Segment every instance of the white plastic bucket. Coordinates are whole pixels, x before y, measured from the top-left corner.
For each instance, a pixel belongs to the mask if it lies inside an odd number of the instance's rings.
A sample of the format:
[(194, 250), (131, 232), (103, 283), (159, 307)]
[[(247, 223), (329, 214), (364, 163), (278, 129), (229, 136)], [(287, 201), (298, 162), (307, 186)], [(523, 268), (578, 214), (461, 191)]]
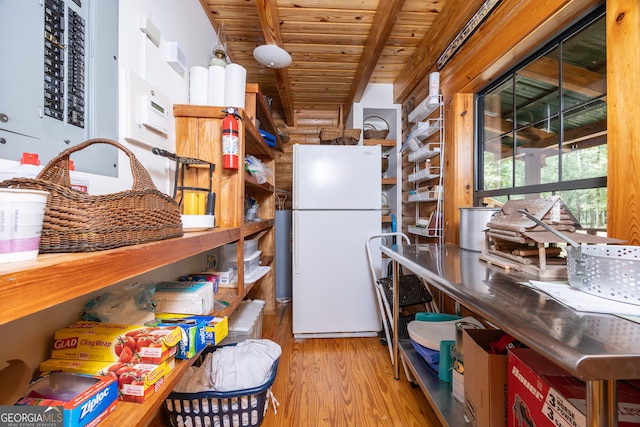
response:
[(13, 189), (1, 188), (0, 193), (0, 262), (11, 262), (35, 259), (38, 254), (46, 203), (49, 193), (45, 191), (22, 189)]

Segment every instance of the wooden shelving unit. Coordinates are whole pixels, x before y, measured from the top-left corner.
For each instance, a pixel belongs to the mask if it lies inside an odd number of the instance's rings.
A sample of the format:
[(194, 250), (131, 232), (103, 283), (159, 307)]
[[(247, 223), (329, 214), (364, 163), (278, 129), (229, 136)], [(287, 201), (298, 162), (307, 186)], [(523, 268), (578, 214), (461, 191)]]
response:
[[(246, 296), (266, 300), (265, 312), (275, 311), (275, 221), (274, 174), (270, 175), (266, 183), (260, 183), (243, 168), (244, 153), (258, 157), (271, 171), (275, 171), (275, 154), (260, 135), (255, 125), (255, 117), (259, 118), (263, 128), (277, 137), (276, 149), (282, 146), (264, 99), (257, 85), (247, 85), (246, 109), (241, 111), (242, 119), (239, 129), (240, 151), (240, 168), (233, 170), (223, 169), (221, 147), (222, 107), (174, 105), (176, 121), (176, 155), (196, 158), (216, 164), (214, 175), (210, 177), (208, 169), (194, 168), (192, 176), (185, 178), (185, 184), (208, 188), (211, 177), (216, 196), (216, 227), (208, 231), (187, 232), (181, 237), (143, 244), (90, 253), (44, 254), (32, 261), (0, 264), (0, 325), (5, 325), (13, 321), (106, 288), (114, 284), (209, 251), (226, 244), (237, 243), (239, 266), (243, 266), (243, 241), (263, 232), (258, 248), (262, 251), (261, 265), (272, 267), (266, 274), (253, 282), (245, 284), (243, 268), (238, 269), (238, 288), (220, 289), (216, 297), (230, 303), (226, 308), (213, 314), (221, 316), (230, 316)], [(165, 398), (192, 363), (192, 359), (176, 361), (176, 367), (163, 381), (162, 387), (144, 404), (118, 402), (117, 408), (103, 423), (109, 425), (146, 425), (156, 416)], [(244, 221), (244, 199), (246, 194), (254, 198), (259, 202), (258, 221)]]
[[(270, 271), (253, 285), (252, 296), (266, 301), (265, 312), (273, 312), (275, 308), (275, 233), (274, 229), (275, 215), (275, 175), (275, 149), (281, 148), (282, 144), (261, 91), (256, 84), (247, 84), (245, 102), (245, 109), (240, 111), (241, 119), (239, 126), (239, 169), (224, 169), (218, 165), (222, 165), (221, 140), (221, 131), (224, 107), (181, 105), (174, 105), (174, 115), (176, 119), (176, 150), (178, 155), (193, 157), (208, 161), (217, 165), (213, 177), (214, 186), (218, 194), (215, 207), (216, 223), (224, 227), (239, 227), (240, 235), (232, 242), (237, 242), (239, 266), (243, 266), (244, 240), (264, 231), (259, 244), (261, 255), (261, 265), (272, 267)], [(265, 183), (258, 183), (257, 179), (244, 170), (243, 161), (245, 155), (253, 155), (272, 171)], [(258, 202), (258, 216), (261, 221), (244, 221), (244, 199), (250, 196)], [(260, 128), (276, 136), (276, 144), (274, 148), (268, 146), (256, 127), (256, 118), (260, 123)], [(239, 268), (237, 296), (243, 298), (249, 292), (245, 284), (243, 268)], [(198, 186), (210, 177), (201, 175), (191, 179), (202, 180), (191, 184)], [(219, 297), (227, 301), (232, 290), (225, 289)]]

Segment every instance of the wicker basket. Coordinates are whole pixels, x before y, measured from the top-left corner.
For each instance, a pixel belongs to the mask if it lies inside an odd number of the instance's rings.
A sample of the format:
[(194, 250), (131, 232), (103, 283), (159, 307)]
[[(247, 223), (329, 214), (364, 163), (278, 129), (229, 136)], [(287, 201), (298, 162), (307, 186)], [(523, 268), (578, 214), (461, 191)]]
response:
[[(272, 364), (270, 376), (263, 385), (253, 388), (235, 391), (209, 391), (194, 393), (187, 393), (171, 392), (164, 401), (164, 410), (172, 427), (197, 426), (227, 426), (231, 427), (252, 426), (261, 426), (269, 403), (268, 398), (269, 391), (275, 380), (279, 359)], [(215, 351), (217, 347), (210, 346), (205, 349), (201, 357), (202, 360), (207, 352)]]
[(320, 135), (319, 135), (321, 144), (342, 145), (354, 145), (358, 144), (360, 137), (361, 129), (344, 129), (343, 120), (343, 107), (340, 105), (338, 117), (339, 124), (337, 129), (330, 129), (324, 128), (320, 130)]
[[(379, 116), (368, 116), (363, 122), (363, 135), (364, 139), (386, 139), (389, 132), (389, 125), (387, 121), (383, 118)], [(386, 129), (380, 129), (369, 119), (378, 119), (386, 124)]]
[[(92, 139), (65, 150), (47, 164), (35, 179), (17, 178), (0, 182), (0, 187), (33, 189), (48, 191), (50, 194), (47, 202), (39, 249), (40, 253), (81, 252), (97, 251), (182, 236), (183, 232), (179, 206), (173, 198), (157, 190), (148, 172), (135, 157), (133, 153), (115, 141), (104, 139)], [(103, 143), (113, 145), (126, 153), (130, 160), (133, 180), (132, 190), (103, 195), (90, 195), (71, 188), (69, 164), (70, 154), (96, 143)]]
[(342, 145), (356, 145), (359, 141), (361, 129), (344, 129), (342, 124), (336, 129), (321, 129), (320, 136), (320, 140), (321, 144)]

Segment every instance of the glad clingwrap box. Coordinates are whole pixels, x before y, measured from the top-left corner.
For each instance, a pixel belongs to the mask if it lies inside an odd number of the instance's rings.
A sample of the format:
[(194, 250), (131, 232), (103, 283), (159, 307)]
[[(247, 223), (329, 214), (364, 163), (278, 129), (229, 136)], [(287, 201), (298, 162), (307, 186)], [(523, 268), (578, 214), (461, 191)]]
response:
[(51, 358), (131, 363), (140, 363), (159, 364), (174, 356), (177, 350), (176, 346), (182, 338), (182, 330), (178, 327), (145, 326), (79, 321), (55, 333), (53, 347), (51, 354)]
[[(18, 401), (16, 405), (25, 406), (42, 406), (61, 407), (61, 409), (55, 408), (48, 412), (50, 417), (61, 417), (63, 427), (76, 427), (95, 426), (115, 409), (117, 400), (117, 381), (111, 376), (90, 376), (59, 372), (45, 374), (31, 383), (25, 396)], [(59, 423), (59, 419), (50, 418), (52, 422)], [(63, 411), (59, 414), (52, 411)], [(19, 422), (15, 425), (24, 425)]]
[(62, 359), (48, 359), (40, 364), (40, 372), (60, 372), (102, 376), (114, 378), (117, 383), (117, 398), (122, 401), (139, 403), (143, 403), (163, 385), (165, 377), (175, 366), (175, 359), (171, 358), (158, 365), (152, 364), (129, 364), (118, 362), (85, 361)]
[[(540, 427), (586, 427), (586, 387), (584, 383), (531, 349), (518, 348), (508, 351), (508, 393), (509, 427), (531, 426)], [(640, 390), (623, 381), (617, 381), (618, 419), (618, 426), (623, 427), (640, 426)]]

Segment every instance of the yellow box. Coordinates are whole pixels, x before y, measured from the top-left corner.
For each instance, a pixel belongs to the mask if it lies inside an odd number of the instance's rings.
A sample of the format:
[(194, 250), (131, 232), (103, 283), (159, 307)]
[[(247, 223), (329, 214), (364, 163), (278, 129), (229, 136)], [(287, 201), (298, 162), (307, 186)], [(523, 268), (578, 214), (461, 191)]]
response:
[(182, 338), (182, 331), (180, 327), (156, 327), (105, 323), (85, 321), (80, 321), (55, 332), (53, 347), (51, 354), (51, 358), (130, 363), (142, 363), (159, 364), (174, 356), (177, 350), (176, 346)]
[(156, 313), (156, 318), (165, 320), (174, 318), (187, 319), (191, 318), (199, 321), (203, 320), (207, 322), (205, 327), (206, 345), (218, 345), (228, 334), (228, 319), (227, 317), (196, 315), (192, 316), (188, 315), (169, 313)]

